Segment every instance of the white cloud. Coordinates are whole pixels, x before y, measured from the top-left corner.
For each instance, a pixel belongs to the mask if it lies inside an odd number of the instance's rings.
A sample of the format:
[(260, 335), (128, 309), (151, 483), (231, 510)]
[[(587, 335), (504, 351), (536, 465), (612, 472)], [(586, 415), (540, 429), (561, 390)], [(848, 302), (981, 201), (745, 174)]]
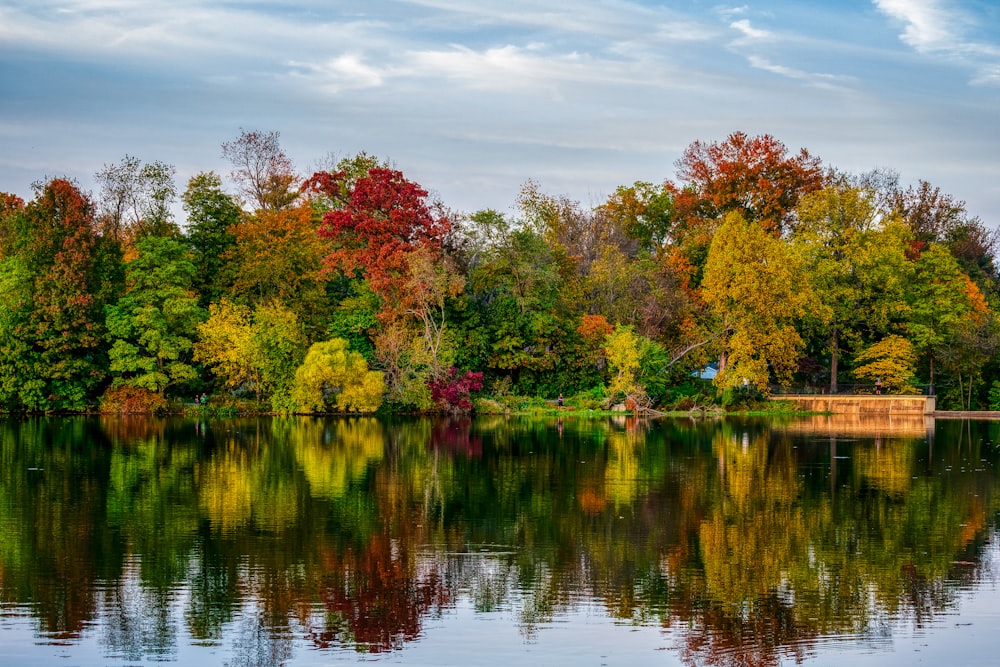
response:
[(760, 56), (750, 55), (747, 59), (753, 67), (793, 79), (801, 80), (816, 86), (826, 88), (841, 88), (845, 84), (852, 83), (854, 79), (846, 76), (811, 72), (775, 64)]
[(951, 47), (956, 38), (952, 30), (953, 18), (949, 12), (942, 8), (936, 0), (874, 0), (875, 5), (884, 13), (903, 22), (905, 26), (902, 36), (903, 41), (919, 51), (927, 51)]
[(316, 81), (329, 92), (337, 93), (347, 89), (369, 88), (378, 87), (382, 85), (388, 72), (365, 63), (361, 54), (350, 53), (338, 56), (320, 64), (314, 64), (292, 61), (288, 64), (292, 69), (293, 75), (304, 75)]
[(450, 51), (436, 50), (410, 53), (410, 58), (415, 70), (426, 76), (436, 75), (465, 81), (475, 88), (516, 89), (576, 80), (610, 79), (604, 71), (605, 65), (578, 53), (570, 53), (554, 55), (540, 52), (538, 48), (524, 49), (510, 45), (478, 51), (456, 45)]
[(325, 52), (333, 45), (343, 51), (358, 45), (376, 47), (381, 44), (377, 36), (384, 32), (384, 25), (353, 17), (324, 21), (321, 17), (265, 12), (251, 6), (231, 5), (194, 0), (173, 2), (110, 0), (98, 2), (66, 0), (58, 4), (42, 2), (14, 2), (0, 10), (0, 43), (28, 50), (77, 55), (98, 59), (116, 59), (126, 55), (131, 61), (141, 59), (173, 68), (190, 66), (208, 71), (217, 70), (235, 60), (240, 68), (248, 62), (269, 62), (278, 66), (299, 54)]
[(1000, 66), (1000, 45), (969, 40), (968, 33), (976, 21), (953, 6), (943, 4), (940, 0), (873, 0), (874, 5), (882, 12), (904, 24), (901, 40), (919, 53), (940, 57), (948, 61), (974, 69), (976, 73), (972, 78), (972, 83), (991, 85), (1000, 84), (997, 71)]
[(741, 19), (730, 24), (730, 26), (740, 32), (747, 38), (752, 40), (761, 41), (773, 40), (776, 36), (768, 31), (759, 29), (752, 27), (748, 19)]
[[(730, 23), (730, 27), (743, 35), (729, 43), (730, 49), (744, 56), (751, 67), (787, 78), (805, 83), (811, 86), (831, 89), (842, 88), (855, 80), (851, 77), (834, 74), (807, 71), (799, 67), (791, 67), (774, 61), (779, 55), (783, 60), (794, 59), (801, 60), (803, 53), (814, 53), (822, 48), (817, 41), (793, 34), (782, 34), (754, 27), (749, 20), (744, 18)], [(762, 54), (763, 49), (775, 54), (769, 57)]]

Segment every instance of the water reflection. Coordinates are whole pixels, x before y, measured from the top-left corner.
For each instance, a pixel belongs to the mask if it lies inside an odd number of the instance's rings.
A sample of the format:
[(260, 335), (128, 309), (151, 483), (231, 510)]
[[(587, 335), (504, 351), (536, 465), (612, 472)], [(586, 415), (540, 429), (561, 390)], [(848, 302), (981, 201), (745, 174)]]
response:
[(537, 642), (554, 619), (592, 608), (621, 623), (662, 629), (677, 659), (688, 664), (772, 665), (817, 655), (833, 637), (878, 642), (900, 627), (927, 628), (941, 613), (954, 613), (959, 595), (996, 574), (983, 553), (994, 536), (999, 505), (995, 424), (939, 423), (929, 438), (926, 423), (865, 425), (815, 420), (783, 423), (483, 419), (454, 421), (301, 418), (210, 421), (46, 418), (0, 421), (0, 603), (8, 616), (30, 616), (41, 641), (71, 647), (96, 636), (104, 659), (128, 662), (175, 660), (193, 648), (226, 651), (238, 664), (277, 664), (307, 649), (365, 654), (408, 650), (434, 621), (446, 633), (455, 610), (467, 604), (477, 615), (510, 619), (526, 643)]

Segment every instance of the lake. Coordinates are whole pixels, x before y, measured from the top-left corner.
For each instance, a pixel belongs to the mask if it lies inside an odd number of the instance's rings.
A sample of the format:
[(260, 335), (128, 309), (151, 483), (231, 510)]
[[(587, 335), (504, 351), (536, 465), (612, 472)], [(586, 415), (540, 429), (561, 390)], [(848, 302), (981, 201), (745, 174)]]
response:
[(723, 421), (484, 417), (471, 420), (336, 418), (173, 419), (50, 417), (0, 420), (0, 665), (321, 665), (368, 662), (408, 665), (836, 665), (989, 664), (1000, 650), (1000, 523), (1000, 422), (825, 418)]

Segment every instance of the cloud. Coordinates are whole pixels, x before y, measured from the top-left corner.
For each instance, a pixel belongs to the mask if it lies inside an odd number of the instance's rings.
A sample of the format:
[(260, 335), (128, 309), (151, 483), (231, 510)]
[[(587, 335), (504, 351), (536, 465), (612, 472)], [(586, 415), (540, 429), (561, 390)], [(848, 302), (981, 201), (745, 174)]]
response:
[(853, 82), (854, 78), (841, 75), (811, 72), (771, 63), (767, 59), (760, 56), (750, 55), (748, 60), (752, 67), (793, 79), (801, 80), (818, 87), (827, 88), (841, 88), (845, 84)]
[(873, 0), (876, 7), (884, 13), (903, 22), (905, 26), (902, 36), (903, 41), (919, 51), (930, 51), (950, 47), (957, 40), (953, 30), (953, 17), (934, 0)]
[(873, 0), (874, 5), (884, 14), (901, 22), (904, 26), (900, 39), (919, 53), (939, 57), (951, 62), (974, 69), (977, 73), (971, 78), (972, 83), (990, 85), (1000, 84), (1000, 46), (991, 43), (975, 41), (967, 36), (976, 24), (975, 19), (953, 7), (942, 4), (939, 0)]
[(817, 50), (816, 42), (794, 35), (782, 34), (754, 27), (748, 18), (730, 22), (730, 27), (742, 35), (730, 43), (730, 50), (741, 53), (751, 67), (787, 78), (803, 82), (812, 86), (831, 89), (840, 88), (855, 80), (847, 76), (809, 71), (776, 63), (773, 56), (769, 57), (759, 53), (764, 49), (781, 53), (784, 59), (792, 58), (801, 61), (803, 49), (811, 53)]
[(596, 81), (615, 82), (621, 71), (608, 62), (600, 62), (589, 56), (575, 52), (557, 54), (547, 53), (538, 45), (525, 48), (509, 45), (478, 51), (457, 45), (448, 50), (431, 50), (410, 53), (410, 58), (416, 71), (426, 76), (437, 76), (464, 81), (473, 88), (509, 89), (521, 89), (572, 81)]
[(363, 56), (356, 53), (349, 53), (338, 56), (319, 64), (292, 61), (288, 62), (294, 76), (299, 75), (312, 79), (329, 92), (337, 93), (349, 89), (372, 88), (382, 86), (389, 71), (366, 64), (363, 60)]
[(126, 56), (131, 63), (140, 60), (170, 68), (187, 68), (215, 73), (229, 67), (244, 69), (248, 62), (280, 66), (289, 60), (309, 54), (328, 52), (334, 43), (341, 52), (360, 45), (370, 48), (383, 44), (380, 37), (386, 31), (383, 23), (353, 16), (334, 16), (305, 12), (300, 8), (299, 13), (267, 11), (252, 4), (225, 4), (193, 0), (130, 2), (123, 0), (66, 0), (61, 3), (14, 0), (0, 10), (0, 44), (21, 51), (55, 53), (111, 62)]
[(752, 27), (748, 19), (741, 19), (730, 24), (730, 26), (743, 34), (747, 39), (758, 41), (769, 41), (774, 39), (775, 35), (769, 31), (757, 29)]

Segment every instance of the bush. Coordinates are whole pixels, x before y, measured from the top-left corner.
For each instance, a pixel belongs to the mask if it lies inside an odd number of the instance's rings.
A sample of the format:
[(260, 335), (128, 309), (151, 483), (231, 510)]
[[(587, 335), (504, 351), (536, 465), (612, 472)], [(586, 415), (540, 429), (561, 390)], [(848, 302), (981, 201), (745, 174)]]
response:
[(488, 415), (504, 415), (512, 413), (514, 411), (512, 407), (499, 400), (493, 398), (481, 397), (473, 399), (473, 409), (477, 414)]
[(1000, 411), (1000, 380), (995, 380), (990, 387), (988, 399), (989, 403), (989, 409), (992, 411)]
[(483, 380), (483, 374), (479, 372), (468, 371), (459, 376), (457, 368), (451, 367), (443, 378), (429, 382), (428, 386), (431, 392), (432, 400), (444, 410), (453, 413), (466, 413), (471, 411), (473, 406), (470, 397), (471, 392), (478, 391), (482, 388)]
[(602, 385), (585, 391), (580, 392), (564, 400), (564, 405), (577, 410), (601, 410), (605, 408), (607, 389)]
[(167, 399), (148, 389), (125, 385), (109, 387), (99, 399), (100, 412), (107, 414), (162, 414), (167, 412)]

